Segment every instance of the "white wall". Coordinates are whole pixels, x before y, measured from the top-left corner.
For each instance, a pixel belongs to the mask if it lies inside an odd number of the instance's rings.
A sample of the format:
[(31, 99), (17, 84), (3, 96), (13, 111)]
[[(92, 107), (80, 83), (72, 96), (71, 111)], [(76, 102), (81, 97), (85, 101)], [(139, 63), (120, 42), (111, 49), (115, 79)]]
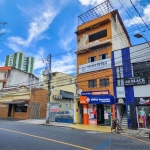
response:
[(112, 43), (113, 49), (111, 50), (116, 50), (121, 49), (127, 47), (131, 46), (130, 45), (127, 38), (125, 33), (118, 19), (117, 20), (117, 15), (116, 18), (117, 22), (115, 22), (115, 21), (112, 17), (111, 21), (112, 35)]
[(146, 85), (134, 86), (133, 85), (134, 91), (134, 96), (137, 97), (150, 97), (150, 84)]
[(36, 83), (39, 87), (39, 79), (36, 78), (30, 74), (24, 72), (13, 68), (12, 69), (9, 74), (8, 76), (8, 80), (7, 81), (6, 86), (19, 86), (23, 85), (27, 86), (31, 86), (35, 87), (37, 85), (35, 85)]
[(124, 86), (122, 87), (116, 87), (117, 98), (125, 98), (125, 87)]
[(141, 61), (142, 62), (143, 61), (150, 60), (150, 48), (148, 44), (149, 43), (145, 43), (143, 44), (137, 45), (133, 47), (130, 47), (130, 53), (131, 63), (133, 63)]
[(114, 51), (114, 54), (115, 66), (122, 66), (122, 54), (121, 50), (116, 50), (118, 51)]

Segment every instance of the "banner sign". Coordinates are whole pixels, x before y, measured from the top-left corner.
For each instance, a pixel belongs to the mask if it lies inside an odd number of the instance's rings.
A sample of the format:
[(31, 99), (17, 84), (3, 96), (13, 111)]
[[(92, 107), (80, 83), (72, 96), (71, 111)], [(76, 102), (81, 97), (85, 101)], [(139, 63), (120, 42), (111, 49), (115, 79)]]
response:
[(142, 78), (138, 77), (139, 78), (135, 77), (137, 78), (130, 78), (124, 79), (124, 82), (125, 86), (138, 85), (142, 85), (147, 84), (147, 79), (146, 78)]
[(103, 91), (97, 91), (83, 92), (81, 94), (82, 96), (95, 95), (108, 95), (109, 93), (109, 91), (107, 90)]
[(150, 97), (143, 97), (145, 98), (142, 97), (140, 98), (136, 98), (136, 105), (150, 105)]
[(82, 65), (79, 66), (79, 74), (86, 73), (86, 72), (90, 72), (100, 70), (111, 68), (111, 59), (109, 58), (107, 59), (101, 60), (89, 63)]
[(85, 104), (113, 104), (114, 102), (114, 97), (109, 95), (107, 96), (101, 95), (97, 95), (99, 96), (83, 96), (79, 97), (83, 99), (80, 99), (80, 103)]

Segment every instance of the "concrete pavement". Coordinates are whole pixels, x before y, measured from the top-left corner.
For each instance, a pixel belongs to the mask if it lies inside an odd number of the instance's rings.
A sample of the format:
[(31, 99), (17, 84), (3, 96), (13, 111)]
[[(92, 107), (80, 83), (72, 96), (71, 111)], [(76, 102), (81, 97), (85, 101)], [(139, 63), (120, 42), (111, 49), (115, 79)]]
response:
[(84, 130), (91, 131), (106, 132), (110, 133), (111, 132), (111, 128), (108, 126), (109, 127), (105, 126), (99, 126), (91, 125), (75, 124), (64, 123), (56, 122), (51, 122), (48, 124), (47, 125), (45, 119), (28, 119), (30, 120), (26, 120), (16, 121), (19, 122), (25, 123), (36, 124), (40, 124), (50, 126), (66, 127), (75, 129)]

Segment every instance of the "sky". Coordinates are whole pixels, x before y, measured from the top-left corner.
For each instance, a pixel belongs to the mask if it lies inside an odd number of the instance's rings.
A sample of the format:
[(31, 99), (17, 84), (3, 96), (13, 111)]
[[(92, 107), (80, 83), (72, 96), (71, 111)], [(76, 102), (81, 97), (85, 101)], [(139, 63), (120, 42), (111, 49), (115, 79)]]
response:
[[(0, 66), (4, 66), (5, 56), (12, 53), (19, 51), (24, 51), (27, 56), (31, 56), (35, 57), (35, 69), (34, 73), (39, 76), (47, 65), (46, 61), (41, 60), (45, 60), (50, 52), (52, 55), (52, 71), (57, 71), (69, 74), (74, 74), (76, 69), (76, 56), (74, 52), (76, 51), (76, 36), (75, 32), (77, 28), (78, 22), (78, 16), (83, 13), (97, 5), (101, 3), (106, 0), (23, 0), (0, 0), (0, 22), (7, 22), (3, 29), (2, 25), (1, 27), (0, 34), (6, 32), (0, 39)], [(147, 40), (150, 40), (150, 31), (144, 24), (131, 4), (129, 0), (111, 0), (114, 8), (119, 10), (122, 19), (124, 23), (130, 37), (131, 41), (133, 45), (139, 44), (145, 42), (143, 39), (136, 39), (133, 35), (136, 33), (141, 33), (145, 36)], [(140, 13), (142, 17), (146, 23), (150, 28), (150, 4), (149, 0), (132, 0), (132, 1)], [(120, 1), (122, 2), (127, 11), (123, 8), (119, 2)]]

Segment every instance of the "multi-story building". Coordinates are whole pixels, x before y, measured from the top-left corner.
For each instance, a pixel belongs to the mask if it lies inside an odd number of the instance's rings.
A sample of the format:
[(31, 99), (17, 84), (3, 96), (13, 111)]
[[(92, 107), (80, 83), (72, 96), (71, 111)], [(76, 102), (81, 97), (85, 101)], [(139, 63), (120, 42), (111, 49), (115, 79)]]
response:
[(11, 66), (15, 68), (23, 71), (29, 73), (33, 74), (34, 70), (34, 58), (32, 57), (26, 57), (24, 52), (17, 52), (11, 55), (7, 55), (5, 61), (5, 66)]
[(117, 118), (121, 121), (122, 126), (125, 126), (129, 128), (135, 129), (139, 128), (150, 129), (150, 54), (150, 47), (148, 43), (143, 43), (145, 44), (141, 44), (119, 50), (113, 51), (112, 54), (112, 58), (114, 82), (114, 94), (116, 98), (116, 99)]
[(80, 101), (77, 102), (78, 118), (77, 122), (87, 124), (111, 125), (111, 113), (114, 119), (115, 117), (115, 104), (113, 84), (113, 73), (111, 61), (112, 57), (112, 51), (126, 47), (131, 46), (129, 37), (122, 21), (118, 11), (113, 9), (112, 5), (111, 5), (110, 1), (107, 1), (82, 14), (78, 17), (79, 23), (76, 33), (77, 35), (77, 52), (76, 50), (77, 58), (77, 85), (81, 92)]
[(23, 85), (29, 87), (36, 87), (39, 86), (37, 87), (41, 86), (39, 84), (39, 78), (38, 78), (32, 74), (28, 73), (25, 72), (12, 67), (0, 67), (0, 90), (6, 87), (10, 87), (8, 88), (14, 87), (18, 87)]
[[(50, 102), (51, 106), (50, 115), (50, 119), (51, 121), (55, 121), (55, 114), (58, 112), (62, 112), (70, 110), (73, 112), (74, 108), (74, 98), (76, 91), (76, 80), (75, 76), (72, 76), (64, 73), (58, 72), (54, 72), (50, 75), (52, 76), (51, 85), (51, 91)], [(48, 74), (46, 73), (44, 73), (45, 71), (42, 73), (44, 74), (43, 81), (44, 85), (43, 86), (44, 89), (48, 89)]]

